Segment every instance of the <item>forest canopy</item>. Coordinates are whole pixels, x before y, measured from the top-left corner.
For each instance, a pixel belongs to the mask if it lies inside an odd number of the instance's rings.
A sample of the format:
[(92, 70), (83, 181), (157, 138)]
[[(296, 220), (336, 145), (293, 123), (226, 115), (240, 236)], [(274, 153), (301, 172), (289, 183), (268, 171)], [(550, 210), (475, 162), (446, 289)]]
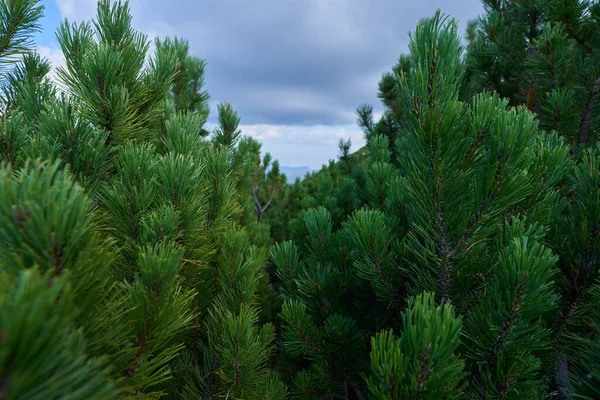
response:
[[(51, 79), (52, 64), (35, 51), (33, 35), (40, 30), (45, 8), (39, 0), (0, 0), (0, 399), (387, 399), (599, 399), (600, 387), (600, 3), (586, 0), (483, 0), (485, 13), (471, 22), (463, 40), (455, 19), (440, 12), (424, 17), (410, 33), (408, 50), (381, 78), (376, 91), (385, 112), (376, 119), (373, 104), (356, 104), (356, 118), (367, 145), (353, 153), (350, 139), (339, 140), (339, 157), (301, 179), (288, 181), (279, 162), (256, 139), (244, 133), (236, 105), (225, 101), (212, 108), (205, 82), (206, 60), (194, 54), (183, 37), (149, 38), (133, 28), (129, 2), (100, 0), (93, 21), (62, 23), (55, 34), (66, 62)], [(214, 113), (216, 128), (207, 122)]]

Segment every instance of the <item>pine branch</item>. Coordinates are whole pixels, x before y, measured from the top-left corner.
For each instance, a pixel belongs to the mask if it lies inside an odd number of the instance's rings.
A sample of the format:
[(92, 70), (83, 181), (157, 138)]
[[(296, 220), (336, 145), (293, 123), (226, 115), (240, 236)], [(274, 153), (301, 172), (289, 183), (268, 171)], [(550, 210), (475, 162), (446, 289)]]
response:
[(11, 60), (10, 58), (26, 51), (31, 44), (31, 35), (40, 30), (40, 26), (39, 21), (43, 14), (44, 6), (39, 4), (39, 0), (2, 0), (0, 3), (0, 28), (2, 28), (2, 33), (0, 33), (0, 66), (4, 63)]
[(258, 221), (261, 221), (264, 213), (270, 205), (275, 195), (275, 190), (271, 193), (270, 197), (266, 204), (263, 206), (260, 201), (257, 192), (258, 188), (253, 182), (252, 184), (252, 195), (255, 201), (256, 216)]
[(565, 14), (565, 16), (562, 22), (563, 22), (566, 28), (568, 35), (572, 38), (580, 45), (585, 49), (589, 56), (594, 50), (587, 44), (585, 42), (574, 30), (570, 20)]
[(444, 222), (443, 200), (439, 198), (440, 194), (441, 178), (439, 178), (437, 182), (436, 189), (434, 195), (434, 200), (438, 208), (435, 218), (435, 227), (437, 235), (440, 239), (436, 242), (437, 252), (436, 256), (441, 262), (442, 269), (440, 274), (439, 285), (440, 294), (442, 301), (449, 301), (451, 296), (450, 292), (453, 264), (453, 253), (450, 252), (447, 234), (444, 227), (445, 221)]
[(587, 136), (590, 129), (592, 117), (592, 112), (597, 96), (600, 91), (600, 76), (598, 76), (594, 82), (593, 86), (587, 101), (586, 106), (585, 112), (582, 118), (579, 131), (578, 140), (577, 144), (580, 146), (584, 145), (587, 139)]
[(359, 400), (365, 400), (365, 398), (361, 390), (356, 383), (352, 386), (356, 397)]
[(209, 371), (208, 372), (208, 379), (202, 400), (212, 400), (212, 393), (213, 387), (215, 383), (216, 377), (216, 373), (219, 367), (219, 361), (218, 357), (214, 357), (213, 362)]

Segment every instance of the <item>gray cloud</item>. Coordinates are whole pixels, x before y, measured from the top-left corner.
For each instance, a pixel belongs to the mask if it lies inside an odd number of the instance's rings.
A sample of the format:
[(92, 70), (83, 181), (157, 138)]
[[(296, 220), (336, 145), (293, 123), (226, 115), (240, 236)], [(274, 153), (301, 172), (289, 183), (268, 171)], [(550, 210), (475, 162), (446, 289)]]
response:
[[(465, 31), (467, 21), (483, 11), (480, 0), (246, 0), (131, 0), (135, 27), (151, 35), (176, 35), (188, 39), (193, 53), (207, 60), (206, 83), (214, 103), (229, 100), (238, 111), (244, 124), (299, 125), (339, 125), (354, 124), (354, 109), (364, 101), (379, 106), (376, 96), (377, 83), (382, 73), (390, 69), (400, 54), (407, 51), (408, 35), (420, 18), (432, 15), (438, 8), (460, 20), (460, 33)], [(93, 15), (94, 0), (69, 0), (56, 0), (62, 13), (72, 19), (88, 18)]]

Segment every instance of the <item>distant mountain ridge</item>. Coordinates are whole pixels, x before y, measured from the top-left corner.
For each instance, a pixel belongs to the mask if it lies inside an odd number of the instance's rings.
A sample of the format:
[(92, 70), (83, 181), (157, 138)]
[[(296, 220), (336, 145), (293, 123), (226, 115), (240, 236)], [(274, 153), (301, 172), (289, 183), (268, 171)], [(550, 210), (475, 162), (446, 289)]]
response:
[(280, 171), (287, 176), (287, 183), (293, 183), (297, 177), (301, 179), (304, 178), (305, 174), (311, 171), (311, 168), (308, 166), (299, 166), (295, 167), (289, 166), (280, 166)]

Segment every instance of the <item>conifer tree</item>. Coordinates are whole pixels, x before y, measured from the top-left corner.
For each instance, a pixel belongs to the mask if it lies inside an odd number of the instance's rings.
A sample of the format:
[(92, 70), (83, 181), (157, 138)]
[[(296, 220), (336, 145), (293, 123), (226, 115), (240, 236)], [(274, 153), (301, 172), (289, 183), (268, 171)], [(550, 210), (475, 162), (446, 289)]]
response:
[[(323, 397), (361, 398), (368, 389), (376, 398), (406, 398), (412, 396), (487, 398), (537, 398), (549, 392), (548, 380), (555, 372), (551, 364), (554, 323), (558, 295), (554, 282), (558, 257), (552, 254), (545, 242), (553, 218), (561, 214), (565, 183), (570, 171), (569, 147), (556, 135), (540, 132), (533, 115), (523, 108), (513, 109), (496, 94), (479, 94), (467, 103), (459, 99), (465, 71), (455, 22), (437, 15), (420, 23), (411, 37), (409, 71), (398, 75), (396, 103), (407, 113), (397, 131), (395, 158), (390, 150), (389, 136), (373, 131), (369, 136), (370, 163), (367, 169), (367, 207), (355, 213), (339, 232), (332, 231), (331, 218), (325, 210), (306, 213), (293, 243), (278, 245), (272, 252), (285, 288), (282, 317), (285, 322), (283, 347), (297, 360), (289, 370), (294, 371), (293, 392), (298, 398)], [(358, 372), (365, 381), (344, 373), (345, 353), (338, 343), (351, 343), (367, 355), (369, 339), (372, 335), (371, 366)], [(323, 384), (330, 391), (308, 392), (307, 388), (318, 388), (323, 376), (330, 380)], [(330, 329), (343, 335), (335, 341), (327, 333)], [(447, 315), (444, 327), (440, 327), (441, 309)], [(376, 333), (392, 327), (398, 338), (389, 333)], [(359, 390), (347, 391), (348, 383)], [(407, 304), (409, 295), (418, 300)], [(331, 320), (341, 318), (336, 326)]]
[(600, 5), (594, 1), (580, 0), (558, 1), (553, 0), (539, 1), (484, 1), (486, 13), (477, 23), (477, 32), (470, 41), (466, 57), (468, 76), (466, 83), (471, 93), (483, 90), (492, 90), (509, 99), (512, 105), (525, 105), (539, 116), (541, 128), (556, 131), (567, 139), (572, 146), (579, 147), (598, 141), (598, 109), (600, 102), (599, 38)]
[(357, 122), (365, 134), (365, 138), (369, 139), (373, 136), (380, 135), (387, 137), (390, 151), (396, 156), (396, 148), (395, 143), (399, 136), (398, 133), (403, 127), (404, 121), (407, 117), (408, 110), (402, 102), (397, 100), (399, 99), (398, 75), (410, 73), (411, 59), (408, 55), (401, 55), (397, 64), (393, 67), (391, 72), (384, 73), (378, 84), (378, 97), (382, 102), (384, 106), (384, 112), (379, 121), (373, 121), (373, 107), (368, 104), (363, 104), (356, 110), (357, 118)]
[(50, 71), (50, 65), (48, 61), (43, 59), (36, 53), (29, 52), (24, 54), (22, 59), (6, 76), (2, 88), (2, 92), (1, 103), (3, 107), (2, 115), (9, 115), (18, 104), (27, 120), (30, 124), (42, 109), (47, 101), (52, 100), (55, 95), (54, 87), (47, 81), (46, 76)]
[(111, 278), (112, 244), (95, 233), (98, 228), (89, 212), (91, 204), (81, 188), (73, 182), (68, 173), (60, 170), (58, 163), (42, 165), (27, 164), (23, 169), (15, 171), (5, 164), (0, 172), (0, 191), (2, 199), (0, 203), (0, 286), (2, 314), (0, 325), (4, 334), (0, 347), (0, 371), (2, 378), (2, 397), (9, 399), (32, 398), (38, 399), (85, 398), (110, 399), (124, 393), (119, 387), (119, 379), (113, 379), (109, 362), (113, 352), (118, 350), (125, 340), (124, 331), (117, 328), (126, 298), (116, 295), (121, 290)]
[[(357, 119), (367, 138), (367, 148), (350, 155), (351, 142), (341, 140), (339, 160), (287, 187), (278, 165), (253, 138), (243, 137), (238, 114), (228, 102), (218, 105), (218, 128), (207, 138), (208, 94), (204, 89), (204, 61), (191, 55), (185, 39), (160, 38), (151, 57), (148, 38), (132, 29), (128, 3), (100, 0), (95, 21), (61, 25), (57, 35), (67, 63), (58, 73), (61, 94), (48, 78), (49, 63), (29, 48), (43, 8), (34, 0), (0, 0), (0, 114), (0, 399), (112, 399), (117, 398), (284, 399), (289, 393), (273, 365), (289, 384), (290, 397), (310, 399), (501, 398), (598, 398), (600, 391), (600, 281), (600, 148), (597, 143), (598, 3), (585, 1), (485, 1), (487, 16), (469, 26), (469, 46), (464, 57), (455, 21), (438, 14), (421, 21), (410, 38), (409, 51), (378, 84), (385, 115), (375, 123), (370, 105), (360, 106)], [(279, 308), (265, 270), (272, 258), (283, 303), (277, 329), (270, 314)], [(266, 250), (272, 237), (289, 239)]]
[(249, 181), (249, 191), (252, 197), (255, 217), (258, 221), (262, 220), (265, 214), (271, 205), (276, 199), (285, 182), (285, 176), (281, 174), (278, 160), (273, 160), (270, 153), (266, 153), (261, 157), (261, 144), (250, 137), (244, 137), (239, 144), (236, 153), (238, 165), (240, 163), (241, 180), (245, 181)]
[[(175, 111), (184, 111), (188, 113), (200, 114), (205, 119), (207, 119), (209, 111), (208, 101), (210, 97), (208, 93), (204, 88), (204, 74), (206, 65), (205, 61), (189, 54), (189, 43), (184, 39), (167, 37), (162, 39), (157, 39), (156, 44), (160, 51), (175, 52), (177, 59), (176, 72), (173, 81), (172, 96), (175, 106)], [(209, 134), (206, 130), (203, 134)]]
[[(265, 154), (263, 158), (269, 162), (266, 168), (261, 163), (261, 144), (250, 136), (242, 136), (238, 142), (233, 155), (233, 169), (237, 192), (237, 200), (241, 208), (239, 217), (242, 225), (251, 233), (253, 242), (268, 247), (271, 243), (271, 238), (269, 221), (263, 219), (272, 203), (277, 203), (278, 192), (283, 186), (283, 176), (279, 173), (278, 162), (274, 161), (276, 167), (270, 180), (265, 170), (270, 167), (270, 154)], [(267, 193), (271, 194), (268, 200), (264, 205), (260, 202)], [(258, 200), (260, 207), (256, 204)]]
[[(280, 241), (289, 238), (292, 233), (294, 222), (303, 211), (321, 206), (325, 207), (331, 214), (335, 229), (345, 222), (352, 212), (361, 207), (366, 201), (366, 187), (367, 181), (365, 163), (370, 162), (370, 158), (366, 155), (366, 147), (353, 154), (350, 153), (351, 143), (350, 139), (341, 139), (338, 144), (339, 152), (338, 162), (331, 160), (318, 171), (307, 174), (303, 180), (298, 180), (292, 184), (286, 185), (276, 206), (277, 210), (273, 214), (280, 223), (274, 236)], [(274, 226), (278, 223), (272, 217), (269, 222)]]
[(40, 30), (40, 26), (39, 21), (43, 14), (44, 6), (37, 0), (17, 0), (13, 1), (3, 1), (0, 5), (0, 26), (2, 33), (0, 37), (0, 71), (3, 80), (6, 72), (5, 68), (14, 62), (16, 57), (25, 53), (30, 49), (32, 42), (32, 34)]
[[(536, 113), (542, 128), (558, 132), (574, 147), (575, 165), (568, 182), (568, 204), (558, 218), (553, 218), (553, 226), (549, 237), (552, 248), (559, 257), (558, 266), (561, 272), (557, 280), (557, 289), (561, 296), (559, 326), (553, 337), (559, 354), (555, 378), (561, 398), (567, 398), (569, 391), (577, 390), (570, 384), (570, 372), (592, 345), (590, 341), (572, 340), (587, 331), (594, 314), (588, 310), (595, 308), (597, 277), (597, 207), (596, 162), (595, 143), (598, 139), (598, 46), (598, 3), (588, 1), (549, 1), (520, 3), (508, 0), (507, 2), (485, 2), (487, 14), (474, 23), (479, 30), (470, 38), (467, 55), (467, 91), (496, 90), (516, 104), (524, 104)], [(583, 382), (584, 369), (576, 367), (575, 381)], [(581, 151), (586, 146), (591, 147), (590, 151)]]
[[(155, 397), (222, 398), (233, 396), (240, 398), (284, 398), (286, 388), (268, 367), (274, 336), (273, 326), (258, 326), (257, 286), (265, 261), (265, 251), (251, 244), (247, 234), (232, 220), (234, 183), (230, 177), (230, 146), (217, 146), (202, 137), (206, 117), (193, 110), (176, 110), (172, 95), (178, 57), (172, 46), (157, 46), (157, 52), (144, 67), (149, 41), (132, 29), (128, 3), (99, 1), (97, 17), (93, 23), (63, 24), (57, 34), (68, 64), (58, 72), (65, 94), (61, 99), (46, 99), (44, 108), (30, 121), (25, 114), (30, 97), (14, 96), (14, 108), (5, 124), (11, 132), (2, 153), (2, 225), (0, 247), (4, 293), (23, 293), (23, 297), (3, 296), (3, 326), (12, 326), (10, 341), (3, 341), (2, 389), (7, 398), (21, 398), (34, 389), (41, 398), (63, 398), (65, 392), (76, 398)], [(29, 329), (50, 341), (55, 355), (22, 350)], [(61, 307), (40, 309), (37, 302), (59, 297)], [(20, 308), (37, 307), (29, 320), (18, 320)], [(72, 378), (65, 387), (57, 387), (66, 376)], [(17, 93), (21, 88), (11, 87), (9, 93)], [(40, 321), (57, 321), (46, 327)], [(52, 361), (68, 367), (53, 367)], [(74, 376), (69, 368), (79, 368)], [(74, 177), (86, 191), (72, 181)], [(41, 297), (32, 296), (38, 289)]]
[[(592, 361), (596, 350), (598, 295), (600, 288), (598, 280), (600, 253), (600, 174), (600, 149), (597, 145), (583, 151), (580, 158), (572, 170), (570, 176), (569, 200), (563, 212), (555, 220), (549, 235), (552, 247), (559, 258), (558, 265), (561, 273), (556, 281), (557, 291), (560, 295), (558, 325), (554, 335), (558, 356), (555, 380), (564, 399), (572, 391), (579, 395), (579, 389), (587, 387), (592, 389), (592, 393), (600, 393), (599, 375)], [(578, 387), (572, 387), (571, 378), (580, 383)]]

